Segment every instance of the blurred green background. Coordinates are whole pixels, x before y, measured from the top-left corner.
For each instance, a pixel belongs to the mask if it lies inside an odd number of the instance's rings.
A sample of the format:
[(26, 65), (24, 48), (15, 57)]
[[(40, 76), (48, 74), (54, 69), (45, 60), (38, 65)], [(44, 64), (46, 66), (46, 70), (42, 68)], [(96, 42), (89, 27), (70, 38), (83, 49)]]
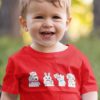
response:
[[(72, 6), (71, 11), (72, 21), (71, 21), (68, 33), (67, 32), (68, 42), (65, 37), (63, 42), (67, 43), (67, 42), (75, 44), (84, 54), (86, 54), (89, 59), (93, 69), (99, 87), (100, 89), (100, 79), (99, 81), (100, 76), (99, 72), (100, 68), (99, 69), (100, 65), (100, 28), (100, 6), (100, 0), (95, 0), (95, 2), (92, 0), (72, 0)], [(3, 77), (4, 75), (8, 57), (21, 48), (22, 46), (27, 45), (31, 43), (31, 39), (29, 35), (29, 34), (19, 27), (18, 17), (19, 13), (18, 8), (18, 0), (9, 0), (12, 2), (7, 2), (8, 0), (0, 0), (0, 84), (2, 84)], [(99, 100), (100, 100), (100, 91), (99, 93)], [(96, 11), (95, 9), (96, 7)]]

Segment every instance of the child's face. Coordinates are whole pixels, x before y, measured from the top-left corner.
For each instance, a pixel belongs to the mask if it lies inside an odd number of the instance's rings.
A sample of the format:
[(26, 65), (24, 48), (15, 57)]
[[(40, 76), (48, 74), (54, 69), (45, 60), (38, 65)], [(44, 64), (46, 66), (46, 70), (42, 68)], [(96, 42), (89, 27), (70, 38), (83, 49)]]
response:
[(57, 7), (52, 4), (45, 1), (43, 2), (33, 2), (31, 3), (26, 15), (26, 25), (24, 22), (24, 27), (28, 30), (31, 35), (33, 39), (33, 41), (36, 45), (49, 46), (54, 45), (61, 40), (64, 35), (65, 32), (67, 28), (67, 19), (66, 8), (65, 6), (61, 7)]

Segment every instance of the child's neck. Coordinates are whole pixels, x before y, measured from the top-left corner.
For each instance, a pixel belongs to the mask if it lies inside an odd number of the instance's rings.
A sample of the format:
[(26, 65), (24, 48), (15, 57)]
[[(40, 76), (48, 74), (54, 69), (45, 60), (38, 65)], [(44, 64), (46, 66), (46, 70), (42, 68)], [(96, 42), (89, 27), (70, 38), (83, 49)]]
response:
[(52, 46), (42, 47), (44, 46), (38, 45), (39, 46), (34, 45), (34, 43), (31, 44), (31, 47), (35, 50), (46, 53), (58, 52), (63, 51), (69, 48), (68, 47), (68, 46), (65, 45), (59, 42), (58, 43)]

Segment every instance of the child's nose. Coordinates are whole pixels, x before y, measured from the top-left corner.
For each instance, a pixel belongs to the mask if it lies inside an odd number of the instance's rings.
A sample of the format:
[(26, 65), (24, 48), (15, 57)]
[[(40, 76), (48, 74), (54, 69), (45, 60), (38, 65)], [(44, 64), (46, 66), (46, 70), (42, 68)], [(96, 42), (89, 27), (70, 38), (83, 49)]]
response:
[(49, 20), (45, 20), (42, 25), (44, 28), (49, 28), (53, 27), (53, 23), (52, 20), (48, 19)]

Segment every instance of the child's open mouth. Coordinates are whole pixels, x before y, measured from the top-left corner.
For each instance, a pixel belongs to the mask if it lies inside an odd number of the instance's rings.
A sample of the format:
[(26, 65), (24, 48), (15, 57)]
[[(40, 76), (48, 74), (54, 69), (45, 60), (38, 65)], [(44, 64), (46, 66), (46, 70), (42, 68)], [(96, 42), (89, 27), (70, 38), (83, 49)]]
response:
[(53, 32), (40, 32), (41, 35), (52, 35), (56, 33)]
[(41, 32), (39, 33), (43, 36), (41, 37), (46, 40), (50, 40), (55, 33), (53, 32)]

